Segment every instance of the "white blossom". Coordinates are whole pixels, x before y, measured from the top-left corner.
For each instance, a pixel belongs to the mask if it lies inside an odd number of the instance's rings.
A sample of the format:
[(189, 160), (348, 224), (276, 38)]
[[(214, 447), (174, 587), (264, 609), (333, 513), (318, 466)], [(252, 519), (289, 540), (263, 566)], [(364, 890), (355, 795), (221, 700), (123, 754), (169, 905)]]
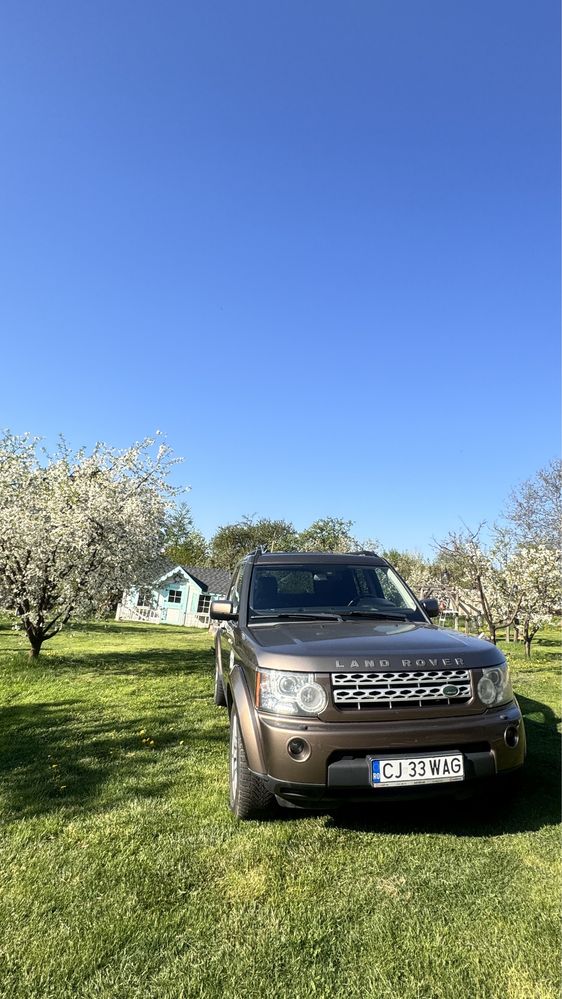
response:
[(84, 448), (74, 453), (62, 438), (52, 456), (41, 447), (39, 438), (5, 432), (0, 439), (0, 603), (14, 611), (30, 639), (33, 655), (38, 655), (42, 642), (54, 636), (73, 614), (90, 611), (104, 602), (110, 594), (149, 579), (161, 550), (166, 512), (178, 490), (167, 483), (168, 472), (176, 462), (167, 446), (158, 443), (155, 455), (155, 439), (148, 438), (120, 451), (99, 442), (89, 454)]
[(496, 526), (491, 547), (487, 549), (481, 544), (477, 532), (452, 533), (439, 547), (442, 554), (452, 565), (462, 588), (471, 589), (476, 594), (492, 640), (496, 641), (497, 628), (515, 625), (523, 630), (526, 653), (530, 657), (532, 640), (539, 629), (552, 618), (553, 611), (559, 608), (561, 574), (560, 553), (549, 545), (537, 543), (521, 544), (513, 532)]
[(488, 626), (491, 638), (495, 643), (498, 628), (510, 626), (516, 618), (520, 605), (520, 595), (506, 571), (512, 552), (506, 535), (498, 535), (490, 548), (486, 549), (479, 540), (479, 530), (473, 532), (466, 530), (462, 532), (451, 532), (446, 540), (439, 545), (440, 552), (448, 561), (454, 572), (460, 589), (467, 591), (467, 601), (472, 604), (476, 601), (479, 609)]
[(519, 599), (518, 621), (522, 628), (527, 657), (531, 655), (531, 643), (538, 630), (550, 621), (554, 611), (559, 608), (561, 591), (561, 571), (560, 554), (549, 546), (542, 544), (521, 545), (511, 559), (507, 569), (507, 574), (513, 589), (517, 591)]

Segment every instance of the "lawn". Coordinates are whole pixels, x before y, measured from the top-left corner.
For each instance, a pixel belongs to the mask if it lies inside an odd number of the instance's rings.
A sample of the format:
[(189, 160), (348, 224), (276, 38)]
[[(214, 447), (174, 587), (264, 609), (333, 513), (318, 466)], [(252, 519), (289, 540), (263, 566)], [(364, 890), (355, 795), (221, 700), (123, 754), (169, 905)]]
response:
[(395, 806), (373, 812), (344, 812), (337, 816), (287, 812), (273, 822), (237, 823), (227, 808), (227, 717), (213, 705), (211, 640), (208, 633), (172, 627), (98, 623), (76, 627), (47, 645), (37, 664), (27, 660), (23, 635), (0, 627), (0, 745), (2, 825), (0, 847), (0, 996), (18, 999), (191, 999), (197, 997), (321, 999), (542, 999), (559, 996), (560, 816), (559, 633), (551, 628), (538, 639), (530, 665), (513, 644), (507, 648), (528, 731), (529, 757), (522, 797), (509, 811), (456, 805)]

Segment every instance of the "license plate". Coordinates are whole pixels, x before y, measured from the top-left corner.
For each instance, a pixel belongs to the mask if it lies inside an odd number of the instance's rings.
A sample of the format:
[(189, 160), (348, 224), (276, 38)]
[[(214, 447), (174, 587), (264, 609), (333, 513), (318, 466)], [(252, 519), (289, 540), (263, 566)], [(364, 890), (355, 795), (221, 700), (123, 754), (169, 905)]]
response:
[(459, 781), (464, 779), (464, 761), (462, 753), (452, 753), (409, 757), (369, 757), (371, 783), (374, 787), (387, 786), (408, 786), (441, 782)]

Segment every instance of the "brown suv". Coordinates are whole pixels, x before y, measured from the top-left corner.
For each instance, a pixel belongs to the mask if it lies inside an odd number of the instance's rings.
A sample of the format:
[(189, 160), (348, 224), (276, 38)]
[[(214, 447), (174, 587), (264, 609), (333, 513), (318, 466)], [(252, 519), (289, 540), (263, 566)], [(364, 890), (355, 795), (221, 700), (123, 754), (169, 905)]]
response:
[(526, 735), (503, 653), (491, 643), (437, 627), (429, 621), (439, 613), (436, 600), (419, 601), (388, 562), (372, 553), (266, 553), (259, 549), (241, 561), (233, 576), (227, 600), (211, 604), (211, 617), (222, 622), (216, 637), (215, 703), (228, 707), (230, 718), (230, 805), (240, 819), (265, 813), (277, 800), (299, 805), (329, 807), (343, 800), (370, 801), (447, 792), (457, 794), (516, 771), (524, 764)]

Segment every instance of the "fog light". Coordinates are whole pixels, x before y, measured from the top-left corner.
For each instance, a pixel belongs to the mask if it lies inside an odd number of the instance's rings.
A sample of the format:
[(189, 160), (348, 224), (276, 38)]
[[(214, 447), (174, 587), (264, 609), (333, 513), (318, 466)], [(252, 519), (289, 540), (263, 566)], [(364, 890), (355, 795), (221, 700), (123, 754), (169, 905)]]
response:
[(309, 758), (310, 752), (310, 746), (306, 741), (300, 738), (292, 738), (287, 744), (287, 749), (290, 756), (295, 760), (302, 761)]
[(506, 744), (509, 748), (514, 748), (518, 745), (519, 739), (519, 734), (518, 730), (515, 726), (509, 725), (506, 729), (504, 733), (504, 740)]

